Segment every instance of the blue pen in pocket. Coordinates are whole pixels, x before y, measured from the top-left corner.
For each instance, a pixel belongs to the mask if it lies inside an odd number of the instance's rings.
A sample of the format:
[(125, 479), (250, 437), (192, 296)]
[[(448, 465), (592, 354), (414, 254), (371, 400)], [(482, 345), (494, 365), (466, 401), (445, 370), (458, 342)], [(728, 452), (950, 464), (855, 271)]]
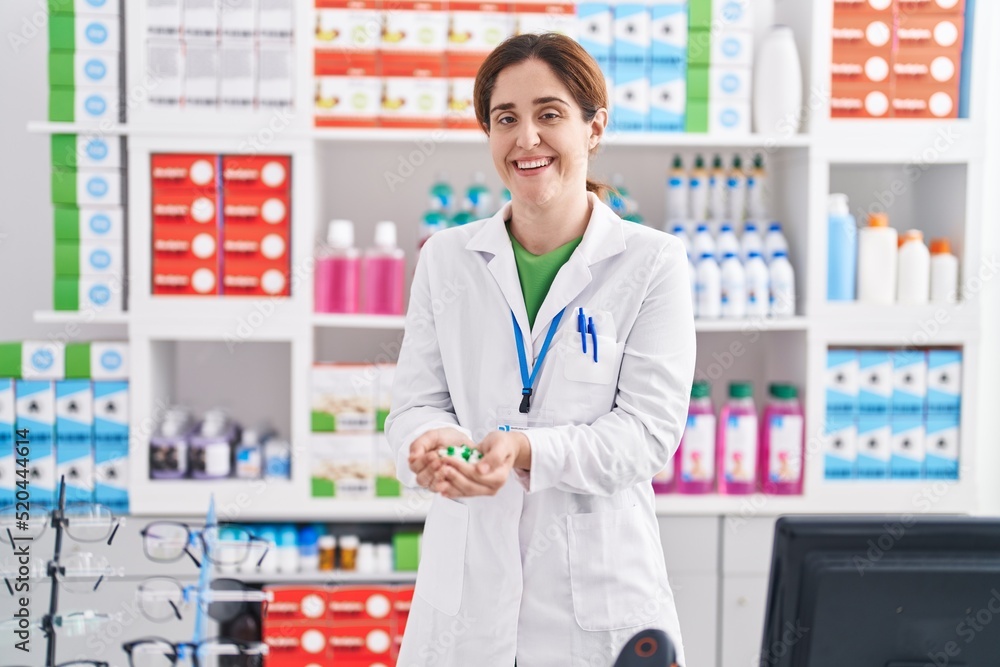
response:
[(583, 308), (581, 306), (578, 312), (578, 330), (581, 336), (582, 350), (585, 355), (587, 351), (586, 340), (586, 336), (588, 332)]
[(598, 361), (598, 355), (597, 336), (596, 329), (593, 322), (593, 318), (591, 316), (588, 320), (587, 332), (592, 336), (593, 350), (593, 359), (596, 364)]

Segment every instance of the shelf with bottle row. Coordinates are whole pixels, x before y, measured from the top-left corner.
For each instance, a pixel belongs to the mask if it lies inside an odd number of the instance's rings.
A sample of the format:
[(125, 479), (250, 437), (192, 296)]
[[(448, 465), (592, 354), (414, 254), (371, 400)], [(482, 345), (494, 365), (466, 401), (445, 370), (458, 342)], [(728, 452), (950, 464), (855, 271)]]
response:
[(968, 119), (930, 120), (915, 120), (903, 119), (898, 121), (872, 120), (830, 120), (819, 123), (812, 133), (812, 148), (815, 155), (832, 163), (910, 163), (918, 165), (931, 164), (965, 163), (985, 156), (986, 146), (982, 140), (981, 123)]
[(398, 584), (415, 583), (417, 572), (376, 572), (366, 573), (354, 571), (346, 571), (334, 570), (332, 571), (323, 571), (284, 573), (278, 572), (267, 574), (262, 573), (238, 574), (239, 580), (249, 584), (277, 584), (300, 583), (341, 584)]
[(915, 346), (960, 344), (979, 339), (980, 325), (978, 303), (934, 303), (922, 305), (883, 305), (852, 303), (825, 303), (811, 316), (815, 328), (828, 343)]
[[(201, 137), (205, 136), (245, 138), (267, 127), (270, 115), (250, 121), (241, 116), (235, 116), (219, 126), (193, 124), (173, 125), (169, 122), (156, 124), (63, 122), (35, 121), (28, 123), (28, 132), (39, 134), (107, 134), (150, 137), (161, 136)], [(637, 147), (774, 148), (803, 148), (812, 145), (812, 137), (807, 134), (782, 135), (678, 133), (662, 132), (622, 132), (610, 131), (605, 136), (604, 147)], [(444, 144), (485, 144), (487, 140), (485, 133), (475, 129), (423, 128), (306, 128), (290, 126), (279, 134), (284, 139), (309, 139), (326, 142), (362, 143), (366, 142), (389, 143), (407, 143), (415, 141), (427, 141)]]
[(884, 480), (876, 482), (861, 482), (854, 480), (821, 483), (807, 489), (805, 495), (730, 495), (708, 494), (699, 495), (665, 494), (656, 496), (656, 511), (658, 516), (705, 516), (722, 515), (746, 519), (789, 514), (857, 514), (874, 513), (897, 514), (964, 514), (974, 511), (976, 500), (970, 486), (959, 481), (921, 479), (917, 480)]

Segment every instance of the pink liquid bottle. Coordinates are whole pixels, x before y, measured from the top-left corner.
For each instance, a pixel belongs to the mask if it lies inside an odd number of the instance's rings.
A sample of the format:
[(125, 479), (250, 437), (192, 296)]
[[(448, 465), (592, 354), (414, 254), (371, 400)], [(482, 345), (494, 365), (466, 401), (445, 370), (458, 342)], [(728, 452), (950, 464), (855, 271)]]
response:
[(366, 252), (364, 260), (364, 308), (366, 313), (385, 315), (403, 315), (403, 309), (405, 274), (405, 252), (397, 247), (396, 223), (384, 221), (376, 223), (374, 247)]
[(677, 493), (688, 494), (705, 494), (714, 492), (716, 472), (716, 453), (715, 448), (716, 418), (711, 396), (710, 383), (703, 381), (697, 381), (693, 385), (686, 426), (678, 452), (674, 457), (676, 482), (675, 486)]
[(796, 386), (788, 384), (772, 383), (769, 388), (769, 401), (764, 410), (760, 438), (760, 464), (762, 488), (765, 493), (783, 495), (801, 495), (803, 483), (804, 428), (804, 412), (798, 399)]
[(360, 252), (354, 245), (354, 234), (353, 223), (348, 220), (334, 220), (329, 223), (326, 246), (319, 254), (316, 264), (314, 306), (317, 313), (327, 313), (353, 314), (358, 312), (360, 273)]
[(752, 385), (747, 382), (732, 382), (729, 387), (729, 399), (720, 412), (718, 428), (717, 447), (717, 455), (719, 486), (719, 494), (753, 494), (757, 488), (758, 422), (757, 413), (752, 396)]

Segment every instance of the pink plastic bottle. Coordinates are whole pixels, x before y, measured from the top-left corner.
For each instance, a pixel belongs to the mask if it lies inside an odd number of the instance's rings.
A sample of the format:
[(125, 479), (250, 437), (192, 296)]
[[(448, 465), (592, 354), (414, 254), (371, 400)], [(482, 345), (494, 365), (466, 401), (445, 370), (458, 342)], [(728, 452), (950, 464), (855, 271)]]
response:
[(768, 494), (799, 495), (803, 492), (804, 414), (794, 385), (775, 383), (769, 386), (769, 401), (764, 410), (760, 438), (760, 476), (763, 491)]
[(353, 314), (358, 312), (358, 305), (360, 274), (360, 251), (354, 247), (354, 235), (353, 224), (348, 220), (334, 220), (329, 223), (326, 246), (317, 257), (316, 270), (314, 303), (315, 311), (321, 313), (332, 313)]
[(719, 486), (719, 494), (754, 494), (757, 485), (758, 425), (757, 413), (752, 396), (752, 384), (745, 382), (732, 382), (729, 387), (729, 400), (722, 408), (719, 418), (717, 444), (717, 455)]
[(678, 452), (674, 458), (676, 492), (684, 494), (705, 494), (714, 492), (716, 474), (715, 447), (716, 417), (710, 394), (709, 382), (699, 381), (693, 384), (686, 426)]
[(396, 223), (384, 221), (376, 224), (374, 247), (366, 252), (364, 260), (364, 312), (372, 314), (389, 315), (403, 315), (405, 272), (405, 252), (397, 247)]

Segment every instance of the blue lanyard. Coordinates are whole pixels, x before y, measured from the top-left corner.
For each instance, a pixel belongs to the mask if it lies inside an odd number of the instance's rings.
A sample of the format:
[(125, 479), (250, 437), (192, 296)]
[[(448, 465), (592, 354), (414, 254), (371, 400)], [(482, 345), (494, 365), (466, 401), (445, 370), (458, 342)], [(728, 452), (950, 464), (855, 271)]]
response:
[(519, 409), (520, 413), (528, 413), (530, 409), (530, 399), (534, 382), (546, 356), (555, 333), (565, 310), (565, 307), (553, 318), (534, 367), (529, 375), (523, 337), (519, 326), (512, 310), (511, 314), (519, 361), (520, 372), (522, 380), (522, 398)]

